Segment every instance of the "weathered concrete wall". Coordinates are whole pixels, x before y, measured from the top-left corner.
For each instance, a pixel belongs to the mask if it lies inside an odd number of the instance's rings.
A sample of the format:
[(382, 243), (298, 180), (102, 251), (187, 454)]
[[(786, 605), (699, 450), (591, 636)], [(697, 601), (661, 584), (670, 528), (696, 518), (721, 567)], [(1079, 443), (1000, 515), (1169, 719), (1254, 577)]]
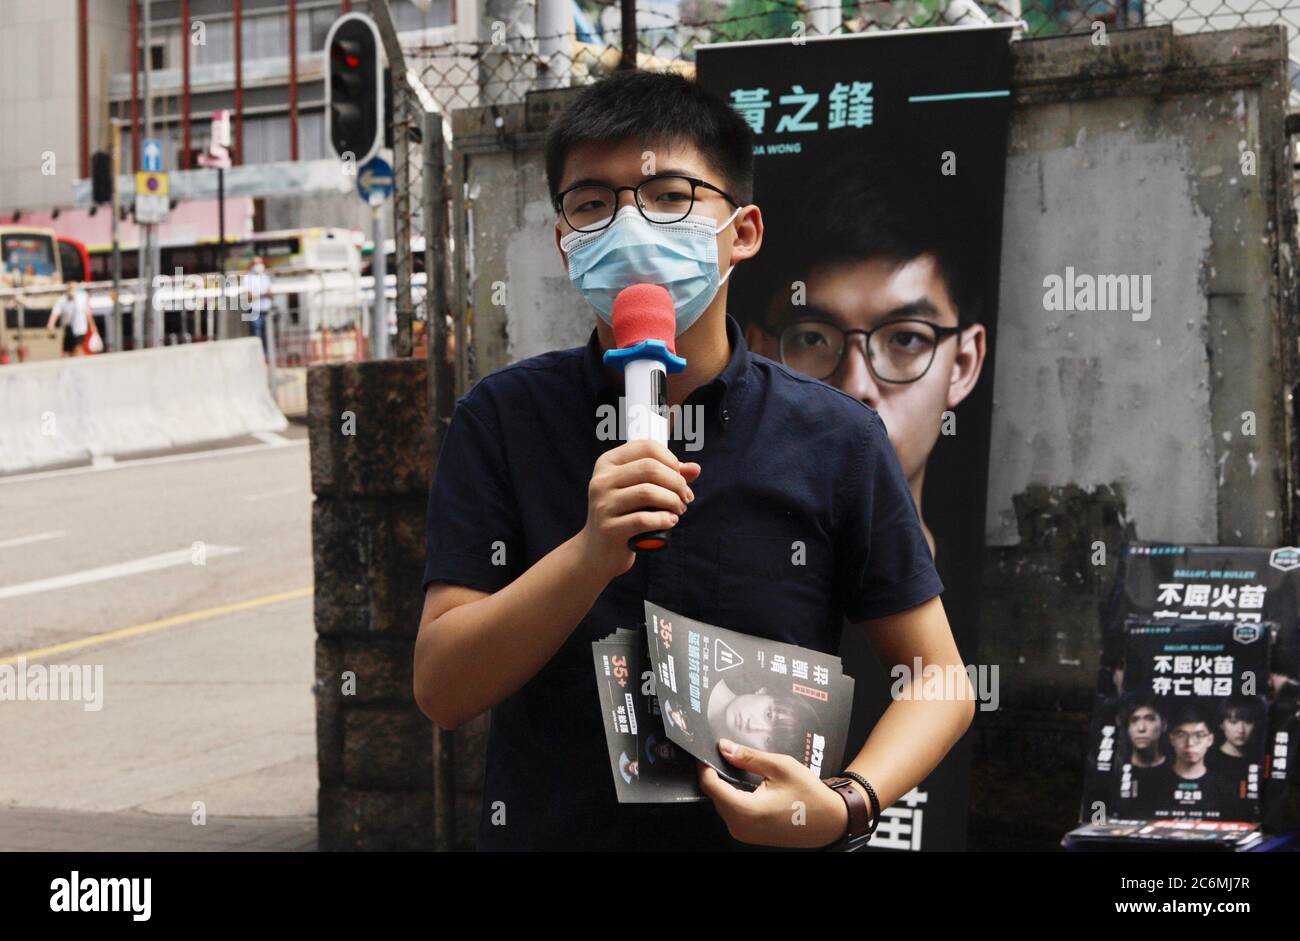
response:
[(548, 197), (541, 148), (544, 131), (558, 106), (577, 89), (534, 96), (528, 104), (455, 112), (453, 122), (459, 178), (454, 192), (469, 192), (460, 220), (461, 232), (471, 249), (460, 258), (465, 276), (460, 302), (472, 308), (476, 357), (471, 377), (476, 378), (508, 363), (547, 351), (585, 345), (594, 323), (592, 313), (564, 275), (554, 237), (555, 214)]
[[(1241, 154), (1248, 151), (1262, 161), (1259, 88), (1208, 89), (1194, 96), (1135, 96), (1031, 105), (1015, 112), (1009, 147), (993, 446), (1001, 458), (991, 469), (987, 534), (989, 545), (1015, 545), (1019, 539), (1012, 499), (1030, 484), (1120, 485), (1140, 536), (1191, 542), (1237, 541), (1271, 543), (1281, 536), (1281, 517), (1255, 511), (1280, 505), (1283, 459), (1277, 360), (1268, 178), (1241, 173)], [(1129, 311), (1044, 311), (1044, 275), (1064, 274), (1068, 266), (1083, 275), (1132, 274), (1151, 278), (1151, 306), (1140, 322)], [(1216, 496), (1221, 487), (1249, 508), (1222, 511)], [(1243, 436), (1240, 413), (1249, 410), (1257, 416), (1257, 435)]]
[[(996, 381), (980, 661), (1001, 667), (1001, 709), (976, 717), (972, 847), (1051, 848), (1077, 818), (1088, 714), (1097, 673), (1100, 630), (1120, 545), (1126, 538), (1234, 544), (1275, 544), (1291, 540), (1288, 391), (1294, 372), (1291, 332), (1290, 160), (1283, 115), (1285, 46), (1280, 29), (1257, 29), (1185, 37), (1157, 29), (1111, 34), (1111, 47), (1094, 47), (1086, 36), (1017, 45), (1004, 220), (999, 330), (993, 345)], [(1067, 266), (1087, 275), (1132, 274), (1151, 277), (1150, 311), (1058, 311), (1044, 309), (1045, 276), (1065, 274)]]

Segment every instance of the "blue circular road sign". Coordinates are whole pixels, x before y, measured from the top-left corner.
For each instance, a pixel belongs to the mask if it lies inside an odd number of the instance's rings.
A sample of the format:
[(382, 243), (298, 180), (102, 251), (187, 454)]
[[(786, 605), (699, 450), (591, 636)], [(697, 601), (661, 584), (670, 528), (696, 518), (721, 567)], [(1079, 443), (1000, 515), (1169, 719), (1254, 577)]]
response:
[(362, 199), (372, 206), (386, 201), (393, 191), (395, 182), (393, 170), (390, 164), (380, 157), (374, 157), (359, 168), (357, 175), (357, 190)]

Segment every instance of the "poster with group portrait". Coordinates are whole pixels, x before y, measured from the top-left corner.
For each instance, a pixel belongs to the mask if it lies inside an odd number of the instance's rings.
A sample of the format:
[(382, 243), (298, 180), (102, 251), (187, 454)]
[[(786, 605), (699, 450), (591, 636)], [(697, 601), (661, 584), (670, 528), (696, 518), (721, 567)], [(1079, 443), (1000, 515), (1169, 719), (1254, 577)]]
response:
[(1270, 626), (1258, 623), (1224, 621), (1195, 623), (1134, 618), (1126, 626), (1124, 694), (1119, 698), (1116, 732), (1114, 815), (1123, 819), (1179, 818), (1257, 822), (1267, 729), (1267, 699), (1263, 692), (1269, 669)]
[[(728, 312), (740, 322), (750, 349), (851, 394), (879, 411), (909, 482), (945, 587), (943, 602), (965, 664), (976, 662), (993, 383), (991, 350), (995, 335), (1008, 117), (1011, 23), (704, 46), (697, 50), (697, 80), (732, 102), (755, 134), (755, 194), (765, 222), (764, 244), (757, 257), (733, 273)], [(971, 736), (969, 732), (925, 781), (886, 811), (870, 848), (889, 850), (958, 850), (966, 848)], [(841, 651), (845, 672), (858, 678), (847, 754), (855, 754), (890, 703), (891, 675), (878, 662), (863, 632), (846, 629)]]

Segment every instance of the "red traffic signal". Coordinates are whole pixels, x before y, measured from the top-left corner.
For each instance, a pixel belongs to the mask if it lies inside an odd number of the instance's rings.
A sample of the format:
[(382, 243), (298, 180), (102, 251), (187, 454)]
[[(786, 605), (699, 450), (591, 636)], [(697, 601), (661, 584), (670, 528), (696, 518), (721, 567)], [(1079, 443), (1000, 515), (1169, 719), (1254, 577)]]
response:
[(327, 137), (336, 155), (359, 166), (370, 160), (383, 143), (384, 64), (381, 40), (376, 26), (368, 15), (351, 12), (335, 21), (327, 37), (328, 62), (326, 122)]

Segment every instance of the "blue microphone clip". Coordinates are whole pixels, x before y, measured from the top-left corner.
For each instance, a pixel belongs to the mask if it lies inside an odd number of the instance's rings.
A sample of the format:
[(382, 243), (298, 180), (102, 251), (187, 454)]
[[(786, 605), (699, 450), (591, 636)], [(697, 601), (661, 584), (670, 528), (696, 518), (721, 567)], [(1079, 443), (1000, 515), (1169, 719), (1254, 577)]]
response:
[(633, 360), (654, 359), (664, 364), (666, 372), (671, 374), (681, 372), (688, 365), (685, 359), (669, 351), (665, 342), (658, 339), (647, 339), (630, 347), (606, 350), (602, 361), (607, 365), (615, 365), (621, 369), (625, 368), (626, 362)]

